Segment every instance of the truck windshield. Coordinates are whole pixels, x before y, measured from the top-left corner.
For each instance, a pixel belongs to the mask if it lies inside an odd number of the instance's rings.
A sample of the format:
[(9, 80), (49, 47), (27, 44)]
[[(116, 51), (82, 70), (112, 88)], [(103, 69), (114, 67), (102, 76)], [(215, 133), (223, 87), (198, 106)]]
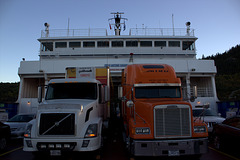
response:
[(136, 87), (135, 90), (135, 97), (138, 98), (180, 98), (181, 96), (180, 87), (176, 86), (148, 86), (146, 87)]
[(46, 96), (46, 100), (59, 99), (97, 99), (97, 84), (95, 83), (55, 83), (53, 84), (49, 84), (48, 87)]

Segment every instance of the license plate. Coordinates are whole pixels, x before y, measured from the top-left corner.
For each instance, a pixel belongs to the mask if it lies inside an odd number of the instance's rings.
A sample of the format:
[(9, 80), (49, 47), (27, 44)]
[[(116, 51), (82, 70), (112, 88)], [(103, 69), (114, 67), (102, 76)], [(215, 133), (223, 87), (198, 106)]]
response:
[(61, 156), (61, 150), (50, 150), (50, 155), (53, 156)]
[(168, 152), (168, 156), (179, 156), (180, 154), (179, 155), (179, 150), (174, 151), (170, 151), (170, 149)]

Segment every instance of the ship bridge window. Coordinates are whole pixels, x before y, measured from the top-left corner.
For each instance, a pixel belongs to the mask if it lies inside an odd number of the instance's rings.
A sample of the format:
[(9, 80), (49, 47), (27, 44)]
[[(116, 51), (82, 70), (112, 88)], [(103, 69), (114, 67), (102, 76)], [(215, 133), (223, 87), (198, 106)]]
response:
[(152, 41), (140, 41), (140, 46), (143, 47), (152, 47)]
[(109, 47), (109, 41), (98, 41), (97, 43), (97, 47)]
[(41, 47), (41, 51), (53, 51), (53, 42), (42, 42)]
[(194, 50), (194, 41), (183, 41), (182, 44), (182, 50)]
[(66, 48), (67, 46), (67, 42), (55, 42), (55, 48)]
[(123, 41), (112, 41), (112, 47), (123, 47)]
[(138, 41), (126, 41), (126, 47), (138, 47)]
[(155, 48), (156, 47), (166, 47), (166, 41), (154, 41)]
[(89, 48), (94, 47), (95, 47), (95, 41), (85, 41), (87, 42), (83, 42), (83, 47)]
[(169, 41), (168, 43), (169, 47), (180, 47), (180, 41)]
[(69, 42), (69, 48), (80, 48), (81, 46), (81, 42)]

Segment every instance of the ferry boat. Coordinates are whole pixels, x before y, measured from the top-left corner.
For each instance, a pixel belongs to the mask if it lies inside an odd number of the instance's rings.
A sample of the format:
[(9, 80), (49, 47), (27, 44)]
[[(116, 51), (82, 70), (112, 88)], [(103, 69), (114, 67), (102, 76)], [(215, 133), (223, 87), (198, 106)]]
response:
[[(109, 67), (111, 77), (112, 97), (116, 94), (118, 85), (121, 83), (121, 71), (129, 64), (169, 64), (175, 69), (177, 76), (181, 79), (184, 99), (191, 102), (193, 107), (198, 107), (209, 106), (213, 112), (217, 113), (217, 106), (216, 101), (218, 101), (215, 84), (215, 80), (216, 68), (213, 60), (200, 60), (196, 59), (196, 47), (195, 45), (197, 38), (194, 33), (194, 29), (190, 29), (191, 22), (186, 22), (186, 28), (133, 28), (129, 29), (129, 34), (121, 34), (126, 27), (125, 22), (127, 19), (122, 17), (122, 12), (113, 13), (113, 18), (109, 19), (109, 26), (114, 30), (114, 34), (109, 33), (107, 29), (54, 29), (50, 29), (49, 24), (45, 23), (45, 30), (42, 29), (41, 36), (38, 40), (40, 44), (39, 60), (35, 61), (21, 61), (18, 73), (20, 77), (20, 82), (19, 97), (18, 101), (19, 105), (19, 113), (35, 113), (38, 105), (38, 86), (47, 85), (51, 79), (60, 78), (65, 78), (65, 72), (67, 67)], [(193, 93), (193, 86), (197, 86), (197, 97), (193, 103), (190, 98)]]

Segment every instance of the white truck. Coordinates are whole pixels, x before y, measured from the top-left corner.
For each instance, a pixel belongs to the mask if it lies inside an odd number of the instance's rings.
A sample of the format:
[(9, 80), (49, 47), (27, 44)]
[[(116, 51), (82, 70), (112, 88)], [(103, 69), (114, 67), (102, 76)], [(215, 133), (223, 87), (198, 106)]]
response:
[(76, 68), (72, 67), (73, 68), (66, 68), (66, 79), (54, 79), (50, 80), (47, 86), (47, 89), (44, 100), (42, 102), (43, 88), (39, 86), (39, 104), (36, 116), (36, 118), (28, 124), (24, 137), (24, 146), (23, 150), (33, 152), (39, 153), (39, 151), (43, 151), (48, 152), (52, 155), (60, 155), (65, 151), (97, 151), (101, 146), (103, 122), (108, 117), (109, 103), (109, 68), (81, 67)]

